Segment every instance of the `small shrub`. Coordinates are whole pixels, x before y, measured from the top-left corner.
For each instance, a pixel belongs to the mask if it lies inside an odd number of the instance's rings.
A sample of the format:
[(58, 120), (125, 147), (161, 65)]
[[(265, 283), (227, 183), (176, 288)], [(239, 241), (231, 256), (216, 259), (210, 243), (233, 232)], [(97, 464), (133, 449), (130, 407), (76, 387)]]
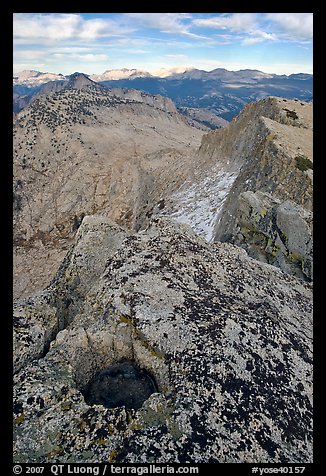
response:
[(295, 111), (290, 110), (286, 108), (283, 108), (283, 109), (286, 113), (287, 117), (294, 119), (298, 119), (298, 116)]
[(13, 198), (14, 210), (19, 211), (23, 210), (22, 209), (22, 197), (16, 193), (14, 191), (13, 194)]
[(296, 168), (297, 168), (301, 171), (306, 171), (310, 169), (313, 169), (313, 162), (307, 157), (303, 155), (299, 155), (295, 157), (296, 163)]
[(77, 215), (74, 216), (73, 220), (72, 231), (76, 231), (79, 227), (81, 225), (82, 221), (85, 216), (85, 214), (83, 211), (79, 216)]

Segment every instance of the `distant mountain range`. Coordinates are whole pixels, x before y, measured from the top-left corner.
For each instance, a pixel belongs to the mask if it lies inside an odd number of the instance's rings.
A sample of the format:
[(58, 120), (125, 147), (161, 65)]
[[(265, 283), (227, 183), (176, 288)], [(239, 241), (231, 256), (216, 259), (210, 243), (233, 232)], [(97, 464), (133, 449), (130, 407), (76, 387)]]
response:
[[(243, 83), (254, 84), (263, 79), (278, 79), (307, 80), (312, 79), (312, 75), (303, 73), (296, 74), (292, 74), (288, 76), (265, 73), (258, 70), (253, 70), (247, 69), (236, 71), (229, 71), (223, 68), (219, 68), (209, 71), (186, 67), (176, 67), (174, 68), (162, 68), (151, 73), (143, 70), (122, 68), (118, 69), (107, 70), (102, 74), (98, 74), (88, 75), (93, 81), (98, 82), (127, 79), (132, 80), (142, 78), (163, 78), (169, 80), (180, 79), (213, 80), (225, 82), (231, 82), (235, 81)], [(40, 85), (50, 81), (63, 80), (69, 79), (71, 75), (64, 76), (60, 73), (46, 73), (33, 70), (24, 70), (13, 77), (13, 85), (23, 85), (31, 87)]]
[[(141, 90), (151, 94), (158, 94), (168, 97), (174, 101), (178, 108), (182, 108), (184, 113), (186, 108), (205, 110), (219, 117), (229, 121), (238, 114), (246, 103), (272, 96), (276, 96), (307, 101), (313, 101), (313, 75), (303, 73), (287, 75), (276, 75), (248, 69), (237, 71), (231, 71), (221, 68), (207, 71), (191, 68), (178, 67), (170, 69), (163, 68), (151, 73), (143, 70), (133, 69), (120, 69), (108, 70), (101, 74), (87, 76), (92, 80), (108, 88), (114, 87)], [(49, 82), (54, 83), (50, 88), (60, 89), (61, 85), (68, 81), (70, 76), (65, 76), (61, 74), (47, 73), (36, 71), (24, 71), (15, 75), (13, 79), (14, 107), (14, 112), (19, 112), (36, 94), (47, 92), (45, 87)]]

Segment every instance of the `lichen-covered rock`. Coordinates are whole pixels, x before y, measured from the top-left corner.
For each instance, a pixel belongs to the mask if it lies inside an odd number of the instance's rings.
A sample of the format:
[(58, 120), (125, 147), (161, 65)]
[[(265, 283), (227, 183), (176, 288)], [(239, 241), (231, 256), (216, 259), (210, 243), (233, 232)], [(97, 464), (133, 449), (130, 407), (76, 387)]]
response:
[(83, 299), (88, 295), (88, 302), (91, 302), (92, 287), (104, 270), (106, 262), (114, 253), (118, 249), (126, 235), (124, 231), (108, 218), (99, 216), (86, 216), (77, 232), (74, 245), (69, 251), (55, 277), (45, 292), (23, 300), (14, 304), (13, 324), (14, 331), (13, 335), (14, 341), (14, 367), (15, 371), (28, 362), (35, 358), (41, 357), (48, 349), (50, 343), (59, 331), (63, 330), (79, 311), (80, 307), (84, 308), (86, 304)]
[[(68, 255), (54, 281), (44, 294), (56, 295), (56, 310), (70, 314), (64, 326), (52, 341), (47, 353), (27, 359), (14, 376), (14, 461), (19, 462), (183, 462), (259, 462), (306, 463), (312, 460), (312, 286), (269, 265), (249, 258), (244, 250), (228, 243), (210, 244), (200, 238), (186, 225), (180, 225), (163, 218), (154, 218), (146, 231), (126, 236), (104, 261), (106, 244), (112, 240), (107, 237), (120, 232), (102, 223), (99, 217), (85, 220), (99, 223), (97, 264), (103, 259), (103, 271), (92, 275), (90, 287), (82, 286), (82, 296), (77, 305), (78, 295), (74, 293), (74, 303), (59, 306), (60, 297), (68, 284), (65, 272), (72, 268), (82, 284), (90, 272), (88, 253), (96, 253), (84, 243), (83, 223), (76, 247)], [(150, 396), (139, 409), (121, 407), (115, 408), (86, 404), (83, 393), (96, 374), (125, 359), (148, 372), (155, 379), (158, 391)], [(32, 326), (26, 332), (35, 333)]]
[(313, 244), (312, 229), (313, 217), (311, 212), (292, 202), (288, 201), (282, 202), (268, 194), (259, 191), (255, 193), (250, 191), (241, 193), (238, 200), (237, 220), (238, 230), (233, 242), (245, 248), (251, 256), (279, 267), (284, 271), (305, 279), (312, 280), (313, 272)]
[(32, 360), (43, 356), (52, 340), (58, 332), (58, 326), (57, 311), (55, 307), (47, 304), (43, 296), (31, 301), (27, 300), (21, 304), (14, 305), (13, 316), (13, 336), (14, 354), (13, 363), (14, 371), (18, 370), (24, 365)]

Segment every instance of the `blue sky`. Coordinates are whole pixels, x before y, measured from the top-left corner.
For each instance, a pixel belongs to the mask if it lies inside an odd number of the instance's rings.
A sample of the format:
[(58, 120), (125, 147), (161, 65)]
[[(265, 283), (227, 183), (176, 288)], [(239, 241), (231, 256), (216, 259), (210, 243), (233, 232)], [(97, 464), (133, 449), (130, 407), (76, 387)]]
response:
[(14, 73), (27, 69), (32, 69), (45, 72), (68, 74), (78, 71), (90, 74), (98, 74), (110, 69), (135, 68), (152, 72), (162, 67), (169, 68), (180, 66), (193, 67), (209, 71), (220, 67), (235, 71), (241, 69), (257, 69), (268, 73), (287, 74), (300, 72), (313, 73), (312, 55), (313, 13), (119, 13), (90, 14), (76, 13), (45, 13), (15, 13), (13, 20), (13, 67)]

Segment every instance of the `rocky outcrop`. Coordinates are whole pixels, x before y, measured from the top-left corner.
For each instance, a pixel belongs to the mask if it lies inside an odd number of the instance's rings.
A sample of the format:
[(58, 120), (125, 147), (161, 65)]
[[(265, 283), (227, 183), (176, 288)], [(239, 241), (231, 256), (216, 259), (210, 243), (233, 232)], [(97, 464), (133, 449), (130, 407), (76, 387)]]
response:
[(51, 283), (44, 292), (35, 298), (30, 298), (17, 302), (14, 306), (14, 346), (16, 350), (14, 354), (14, 371), (18, 370), (28, 362), (43, 355), (48, 351), (50, 343), (58, 332), (66, 328), (80, 310), (80, 306), (84, 306), (84, 301), (104, 270), (106, 262), (120, 246), (126, 235), (124, 231), (114, 223), (103, 217), (86, 216), (83, 221), (83, 226), (77, 230), (75, 241), (75, 245), (70, 249)]
[(290, 201), (282, 202), (263, 192), (244, 192), (239, 196), (237, 214), (238, 232), (234, 239), (235, 243), (245, 248), (249, 255), (255, 258), (269, 263), (279, 267), (286, 272), (296, 275), (301, 278), (311, 280), (313, 275), (313, 236), (312, 226), (313, 218), (311, 212)]
[(228, 124), (228, 121), (218, 116), (208, 109), (202, 108), (197, 108), (179, 107), (178, 110), (187, 120), (187, 122), (193, 125), (206, 131), (218, 129), (224, 127)]
[[(311, 228), (312, 218), (312, 196), (313, 192), (312, 175), (312, 104), (271, 97), (246, 106), (238, 117), (222, 129), (204, 135), (196, 159), (196, 166), (187, 181), (166, 200), (166, 207), (162, 213), (189, 225), (198, 233), (209, 241), (219, 241), (235, 243), (250, 251), (251, 256), (273, 264), (291, 274), (311, 279), (312, 273), (311, 268), (312, 256), (311, 233), (307, 228)], [(280, 214), (291, 216), (287, 225), (286, 235), (294, 237), (290, 241), (277, 231), (271, 219), (275, 215), (274, 211), (264, 217), (260, 216), (259, 203), (255, 204), (255, 217), (248, 216), (250, 210), (243, 210), (245, 198), (255, 197), (256, 202), (262, 200), (261, 209), (274, 207), (278, 207), (279, 220), (283, 221)], [(243, 227), (251, 229), (249, 234), (240, 232)], [(297, 237), (299, 225), (302, 233), (301, 239)], [(256, 230), (257, 216), (261, 220)], [(240, 224), (241, 219), (248, 225)], [(300, 226), (295, 220), (299, 217)], [(238, 197), (242, 197), (241, 205)]]
[[(84, 217), (76, 237), (76, 242), (67, 255), (52, 283), (38, 296), (20, 303), (14, 319), (17, 349), (14, 395), (14, 462), (21, 462), (177, 462), (257, 462), (307, 463), (312, 461), (312, 342), (311, 285), (283, 273), (279, 269), (248, 257), (244, 250), (228, 243), (209, 244), (188, 227), (163, 218), (154, 218), (147, 229), (136, 234), (129, 234), (105, 217)], [(139, 408), (130, 408), (126, 405), (110, 408), (90, 402), (85, 396), (96, 375), (112, 376), (119, 363), (125, 368), (123, 375), (138, 373), (129, 366), (147, 373), (155, 380), (154, 391)]]
[(110, 88), (111, 94), (120, 98), (129, 100), (143, 103), (148, 105), (162, 110), (169, 113), (177, 114), (177, 109), (175, 105), (172, 100), (166, 97), (157, 94), (155, 95), (146, 93), (142, 91), (134, 89), (120, 88)]
[(215, 240), (232, 241), (236, 225), (235, 220), (238, 196), (245, 191), (262, 191), (273, 195), (273, 197), (283, 201), (289, 200), (309, 210), (312, 210), (312, 171), (313, 167), (312, 156), (312, 104), (297, 101), (278, 98), (268, 98), (261, 101), (247, 105), (239, 116), (233, 120), (229, 127), (220, 132), (219, 140), (216, 141), (214, 136), (210, 136), (203, 143), (201, 148), (211, 156), (219, 153), (218, 144), (222, 144), (222, 157), (227, 156), (230, 161), (237, 161), (240, 169), (239, 173), (230, 190), (217, 219), (215, 229)]

